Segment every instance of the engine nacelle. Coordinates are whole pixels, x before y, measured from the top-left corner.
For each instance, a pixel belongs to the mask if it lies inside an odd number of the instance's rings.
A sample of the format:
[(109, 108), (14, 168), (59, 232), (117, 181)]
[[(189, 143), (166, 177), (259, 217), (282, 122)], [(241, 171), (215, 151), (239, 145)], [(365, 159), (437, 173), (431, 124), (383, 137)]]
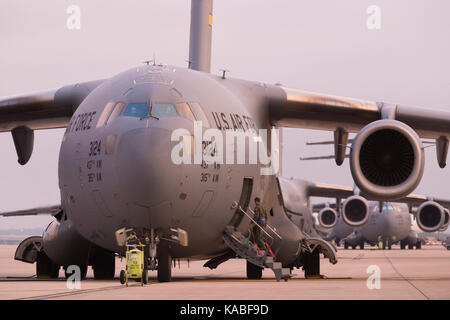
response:
[(416, 216), (417, 222), (418, 227), (425, 232), (434, 232), (438, 230), (443, 226), (445, 219), (444, 207), (433, 201), (427, 201), (422, 203), (417, 210)]
[(369, 205), (366, 199), (358, 195), (354, 195), (346, 199), (343, 204), (342, 215), (344, 222), (348, 225), (352, 227), (359, 227), (365, 224), (369, 220), (370, 214)]
[(444, 222), (440, 230), (442, 232), (446, 231), (450, 224), (450, 213), (448, 209), (446, 208), (444, 208)]
[(318, 220), (320, 225), (325, 228), (332, 228), (337, 224), (338, 220), (338, 216), (337, 212), (334, 209), (327, 207), (321, 210), (318, 215)]
[(365, 193), (378, 200), (387, 201), (391, 201), (404, 197), (413, 191), (420, 182), (423, 175), (425, 159), (421, 140), (414, 130), (400, 121), (384, 119), (372, 122), (363, 128), (356, 136), (353, 143), (350, 158), (350, 167), (353, 178), (357, 186)]

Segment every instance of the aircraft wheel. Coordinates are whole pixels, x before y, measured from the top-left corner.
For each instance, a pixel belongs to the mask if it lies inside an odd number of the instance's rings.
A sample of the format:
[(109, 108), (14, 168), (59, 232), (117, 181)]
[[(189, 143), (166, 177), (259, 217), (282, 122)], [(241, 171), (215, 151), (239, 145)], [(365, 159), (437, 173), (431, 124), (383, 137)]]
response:
[(54, 263), (50, 259), (45, 253), (46, 252), (40, 251), (42, 252), (38, 252), (37, 256), (36, 265), (36, 273), (38, 278), (43, 279), (54, 279), (58, 278), (60, 266)]
[(262, 274), (263, 268), (253, 264), (251, 262), (247, 261), (246, 264), (246, 270), (247, 278), (250, 279), (260, 279), (262, 278)]
[(344, 242), (344, 249), (348, 249), (349, 246), (347, 242)]
[(406, 245), (403, 241), (403, 239), (400, 243), (400, 246), (401, 250), (404, 250), (406, 246)]
[(121, 270), (120, 273), (120, 282), (121, 284), (125, 284), (126, 280), (126, 275), (125, 270)]
[(147, 270), (143, 270), (142, 279), (143, 284), (147, 284), (148, 282), (148, 272)]
[(364, 243), (360, 245), (360, 250), (364, 250)]
[(352, 248), (353, 250), (357, 248), (356, 247), (355, 245), (352, 245)]
[(408, 249), (413, 249), (414, 247), (414, 245), (412, 244), (408, 244)]
[(157, 278), (159, 282), (167, 282), (171, 281), (172, 260), (170, 254), (166, 253), (161, 253), (158, 258)]
[(304, 267), (305, 277), (306, 278), (309, 276), (320, 276), (320, 258), (319, 251), (315, 250), (311, 253), (306, 253), (305, 256), (305, 263)]
[(94, 273), (94, 278), (97, 280), (110, 280), (114, 279), (115, 271), (115, 255), (112, 253), (104, 251), (95, 256), (92, 266)]
[[(82, 265), (78, 266), (80, 269), (81, 274), (80, 275), (82, 280), (84, 280), (86, 277), (88, 266), (86, 265)], [(72, 275), (73, 275), (73, 270), (72, 273), (68, 273), (67, 270), (68, 266), (66, 266), (65, 268), (64, 266), (64, 271), (66, 279)]]
[(419, 239), (416, 243), (416, 249), (421, 249), (421, 243)]

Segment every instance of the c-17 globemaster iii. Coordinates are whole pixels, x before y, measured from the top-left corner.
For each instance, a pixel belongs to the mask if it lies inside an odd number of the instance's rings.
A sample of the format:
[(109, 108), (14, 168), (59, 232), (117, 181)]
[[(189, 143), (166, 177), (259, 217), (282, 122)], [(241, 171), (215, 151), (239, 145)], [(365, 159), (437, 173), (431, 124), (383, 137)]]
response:
[[(323, 223), (324, 218), (331, 222), (334, 216), (330, 214), (329, 217), (318, 217), (318, 221), (317, 225), (323, 236), (327, 240), (339, 245), (343, 242), (345, 250), (349, 247), (355, 248), (359, 245), (362, 250), (366, 242), (372, 246), (378, 245), (383, 249), (387, 248), (391, 249), (392, 245), (396, 243), (400, 243), (401, 250), (407, 248), (412, 249), (414, 246), (419, 249), (421, 248), (421, 242), (418, 236), (418, 232), (423, 232), (412, 219), (418, 212), (413, 212), (414, 216), (410, 212), (410, 208), (405, 204), (389, 202), (385, 203), (374, 202), (372, 200), (369, 204), (370, 216), (366, 223), (358, 227), (354, 228), (345, 223), (341, 215), (338, 220), (332, 227)], [(437, 225), (432, 228), (424, 228), (428, 231), (446, 230), (450, 222), (449, 218), (448, 209), (444, 209), (445, 218), (441, 227)], [(326, 209), (321, 215), (327, 215)]]
[[(323, 239), (303, 233), (308, 196), (334, 196), (335, 190), (324, 185), (279, 177), (279, 136), (274, 127), (308, 128), (333, 131), (335, 135), (335, 161), (342, 165), (349, 132), (357, 132), (350, 156), (351, 173), (361, 193), (355, 195), (346, 193), (350, 221), (359, 221), (361, 208), (366, 206), (366, 200), (399, 201), (406, 198), (420, 184), (424, 167), (424, 154), (421, 138), (436, 139), (438, 165), (445, 167), (450, 133), (450, 113), (427, 109), (327, 95), (258, 82), (227, 78), (225, 71), (220, 77), (210, 73), (212, 18), (212, 0), (192, 0), (189, 68), (151, 64), (140, 65), (107, 79), (83, 82), (46, 92), (0, 99), (0, 132), (11, 132), (20, 164), (26, 164), (33, 151), (34, 129), (66, 128), (59, 154), (59, 183), (61, 202), (57, 206), (4, 214), (53, 213), (55, 217), (42, 236), (27, 239), (18, 246), (15, 258), (30, 263), (36, 262), (38, 277), (57, 277), (60, 266), (79, 265), (84, 272), (92, 265), (96, 279), (112, 278), (114, 274), (115, 254), (124, 255), (122, 236), (132, 229), (146, 246), (146, 269), (157, 270), (158, 281), (170, 281), (172, 259), (210, 259), (206, 265), (213, 268), (234, 255), (247, 259), (247, 277), (260, 278), (263, 267), (272, 268), (277, 279), (290, 278), (290, 268), (303, 267), (307, 275), (319, 275), (319, 252), (336, 264), (335, 249)], [(275, 258), (267, 248), (256, 248), (246, 241), (251, 220), (252, 200), (258, 196), (268, 212), (268, 227), (263, 230)], [(448, 206), (448, 202), (423, 200), (432, 209), (424, 210), (425, 220), (443, 221), (443, 208), (435, 202)], [(254, 148), (243, 156), (233, 142), (243, 138)], [(252, 155), (259, 154), (257, 162)]]

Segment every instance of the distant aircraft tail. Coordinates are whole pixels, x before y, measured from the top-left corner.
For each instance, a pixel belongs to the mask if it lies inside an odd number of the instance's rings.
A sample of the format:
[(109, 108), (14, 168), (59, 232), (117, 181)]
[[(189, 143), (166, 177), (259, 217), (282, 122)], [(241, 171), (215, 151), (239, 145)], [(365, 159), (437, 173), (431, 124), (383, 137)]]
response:
[(213, 0), (191, 0), (191, 18), (190, 33), (189, 56), (189, 68), (192, 69), (204, 72), (210, 72), (211, 64), (211, 53), (212, 31), (212, 20)]

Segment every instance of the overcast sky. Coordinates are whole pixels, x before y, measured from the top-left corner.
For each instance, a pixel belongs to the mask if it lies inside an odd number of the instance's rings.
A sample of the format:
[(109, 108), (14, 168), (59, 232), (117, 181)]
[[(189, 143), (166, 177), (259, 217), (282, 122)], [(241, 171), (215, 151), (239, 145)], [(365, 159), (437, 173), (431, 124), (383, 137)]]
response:
[[(446, 0), (341, 0), (298, 1), (286, 0), (216, 0), (214, 4), (213, 33), (212, 73), (220, 73), (219, 69), (228, 69), (231, 77), (275, 83), (280, 82), (285, 86), (351, 97), (441, 109), (450, 111), (450, 1)], [(108, 77), (140, 64), (156, 55), (157, 62), (185, 67), (188, 56), (190, 1), (186, 0), (119, 0), (35, 0), (0, 0), (0, 97), (55, 88), (71, 83)], [(36, 131), (34, 152), (29, 163), (23, 167), (19, 165), (10, 133), (0, 133), (1, 156), (0, 161), (0, 212), (60, 203), (57, 175), (57, 166), (60, 143), (64, 129)], [(300, 162), (299, 156), (325, 155), (332, 154), (333, 147), (306, 147), (305, 142), (332, 138), (331, 132), (290, 129), (284, 131), (284, 175), (332, 184), (353, 185), (348, 160), (339, 168), (331, 161)], [(425, 176), (415, 192), (433, 196), (450, 197), (450, 168), (441, 170), (437, 167), (434, 147), (427, 149)], [(46, 217), (28, 217), (24, 218), (0, 218), (0, 229), (46, 225), (50, 219)], [(72, 31), (67, 28), (67, 7), (77, 5), (81, 11), (81, 29)], [(380, 9), (380, 29), (369, 29), (366, 21), (373, 16), (366, 11), (373, 4)]]

